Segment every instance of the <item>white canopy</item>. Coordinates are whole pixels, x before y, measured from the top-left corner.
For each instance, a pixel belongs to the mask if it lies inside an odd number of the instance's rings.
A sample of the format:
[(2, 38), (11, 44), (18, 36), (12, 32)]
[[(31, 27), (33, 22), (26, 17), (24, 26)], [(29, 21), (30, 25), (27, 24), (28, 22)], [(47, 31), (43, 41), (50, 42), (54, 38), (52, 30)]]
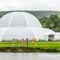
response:
[(0, 20), (0, 27), (40, 27), (41, 29), (42, 25), (41, 24), (36, 17), (31, 14), (24, 12), (11, 12), (13, 13), (9, 13), (3, 16)]
[(49, 29), (43, 28), (42, 27), (41, 23), (39, 21), (36, 17), (31, 14), (24, 12), (11, 12), (13, 13), (9, 13), (3, 16), (0, 20), (0, 40), (8, 40), (17, 39), (21, 40), (23, 38), (28, 38), (30, 40), (34, 38), (36, 38), (38, 40), (48, 40), (48, 35), (54, 34), (55, 32)]

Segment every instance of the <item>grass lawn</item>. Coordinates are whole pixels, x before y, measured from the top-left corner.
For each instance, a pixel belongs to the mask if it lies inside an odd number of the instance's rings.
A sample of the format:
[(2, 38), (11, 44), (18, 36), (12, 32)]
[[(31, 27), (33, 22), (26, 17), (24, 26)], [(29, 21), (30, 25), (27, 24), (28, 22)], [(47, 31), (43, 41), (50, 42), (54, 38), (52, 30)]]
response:
[[(29, 42), (27, 47), (25, 43), (24, 46), (25, 47), (36, 48), (49, 49), (59, 49), (60, 51), (60, 41), (38, 41), (40, 42), (36, 42), (36, 44), (32, 44), (32, 42)], [(14, 42), (9, 42), (5, 41), (7, 42), (0, 42), (0, 47), (22, 47), (22, 42), (21, 41), (13, 43)]]

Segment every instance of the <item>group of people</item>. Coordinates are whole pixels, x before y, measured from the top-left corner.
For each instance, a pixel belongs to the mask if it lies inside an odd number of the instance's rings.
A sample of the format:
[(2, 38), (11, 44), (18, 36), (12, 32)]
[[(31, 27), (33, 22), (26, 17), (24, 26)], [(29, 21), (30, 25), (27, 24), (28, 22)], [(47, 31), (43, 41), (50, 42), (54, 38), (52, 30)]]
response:
[(24, 39), (22, 39), (22, 45), (23, 47), (25, 42), (28, 47), (28, 38)]
[[(25, 43), (27, 47), (28, 45), (29, 39), (27, 37), (26, 39), (22, 39), (22, 44), (23, 48)], [(37, 41), (34, 37), (32, 40), (32, 44), (34, 45), (37, 44)]]

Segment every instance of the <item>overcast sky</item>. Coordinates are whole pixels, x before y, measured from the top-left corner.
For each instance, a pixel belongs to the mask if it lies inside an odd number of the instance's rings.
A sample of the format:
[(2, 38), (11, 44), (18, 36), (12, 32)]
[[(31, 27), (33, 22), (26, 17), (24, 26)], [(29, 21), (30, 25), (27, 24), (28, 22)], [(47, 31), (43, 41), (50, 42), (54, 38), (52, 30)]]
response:
[(3, 10), (1, 11), (12, 10), (47, 10), (60, 11), (60, 0), (0, 0), (0, 11)]

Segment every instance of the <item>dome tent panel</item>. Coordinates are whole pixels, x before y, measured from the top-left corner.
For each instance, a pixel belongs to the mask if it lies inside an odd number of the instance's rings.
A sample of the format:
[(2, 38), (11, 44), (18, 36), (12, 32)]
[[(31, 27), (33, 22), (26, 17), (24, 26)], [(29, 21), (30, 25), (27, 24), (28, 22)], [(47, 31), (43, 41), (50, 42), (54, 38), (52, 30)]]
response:
[[(38, 40), (48, 40), (48, 34), (45, 34), (48, 33), (50, 31), (51, 32), (50, 35), (51, 35), (51, 33), (54, 34), (54, 31), (52, 31), (48, 29), (45, 29), (45, 28), (15, 28), (15, 27), (10, 27), (3, 34), (2, 40), (12, 40), (12, 39), (18, 39), (18, 40), (21, 40), (22, 38), (28, 38), (29, 40), (32, 40), (34, 38), (38, 39)], [(47, 32), (45, 33), (45, 32)], [(53, 33), (52, 32), (53, 32)]]
[(5, 28), (0, 28), (0, 40), (1, 42), (2, 33), (4, 29)]
[(38, 38), (38, 40), (48, 40), (49, 38), (48, 39), (49, 35), (54, 35), (55, 33), (55, 32), (49, 29), (43, 28), (30, 28), (34, 31), (35, 31), (36, 34)]
[[(12, 27), (42, 27), (41, 23), (40, 23), (36, 17), (31, 14), (24, 12), (11, 12), (13, 13), (9, 13), (5, 15), (0, 19), (0, 24), (1, 22), (0, 27), (9, 27), (7, 26)], [(4, 24), (5, 22), (6, 26)], [(31, 23), (32, 23), (32, 24), (31, 25)], [(3, 24), (3, 25), (2, 26), (2, 24)]]
[[(31, 14), (25, 13), (21, 13), (24, 15), (27, 22), (28, 27), (40, 27), (41, 29), (42, 26), (38, 19), (34, 16)], [(28, 21), (28, 19), (29, 19), (29, 20)], [(31, 25), (31, 23), (32, 23), (32, 24)]]
[(56, 32), (54, 38), (54, 40), (60, 40), (60, 32)]
[[(11, 20), (9, 20), (9, 22), (8, 26), (11, 27), (27, 27), (27, 23), (25, 18), (23, 14), (22, 16), (22, 14), (17, 12), (18, 13), (13, 13), (13, 16)], [(14, 17), (15, 17), (15, 18), (14, 19)]]
[(34, 33), (30, 30), (26, 28), (8, 28), (4, 33), (2, 39), (3, 40), (10, 40), (15, 39), (22, 40), (23, 37), (24, 39), (27, 38), (30, 40), (32, 40), (34, 37), (35, 39), (35, 37)]
[(9, 14), (9, 16), (7, 15), (6, 15), (4, 16), (0, 19), (0, 27), (7, 27), (8, 26), (9, 20), (7, 20), (11, 18)]

